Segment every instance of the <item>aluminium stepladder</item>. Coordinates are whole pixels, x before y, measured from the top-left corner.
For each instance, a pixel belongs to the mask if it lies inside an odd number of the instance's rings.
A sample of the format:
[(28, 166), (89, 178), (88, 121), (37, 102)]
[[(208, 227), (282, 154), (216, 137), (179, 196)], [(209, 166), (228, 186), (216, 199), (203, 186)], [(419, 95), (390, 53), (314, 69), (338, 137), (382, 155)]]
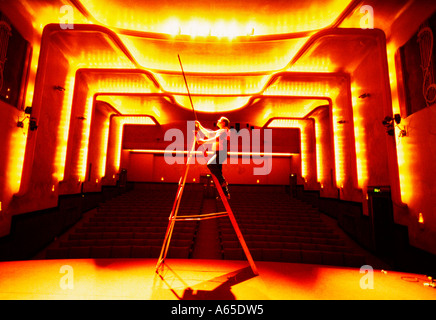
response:
[(160, 254), (156, 267), (156, 273), (158, 273), (160, 268), (162, 267), (167, 255), (172, 235), (176, 221), (184, 221), (201, 220), (225, 217), (228, 216), (251, 268), (254, 275), (258, 275), (259, 274), (256, 267), (250, 252), (243, 237), (228, 201), (217, 178), (212, 174), (213, 181), (226, 210), (225, 212), (221, 212), (195, 215), (190, 215), (178, 216), (178, 212), (186, 181), (188, 171), (192, 156), (194, 153), (196, 142), (196, 134), (194, 134), (192, 146), (188, 154), (186, 166), (184, 174), (180, 179), (176, 196), (169, 218), (169, 222)]

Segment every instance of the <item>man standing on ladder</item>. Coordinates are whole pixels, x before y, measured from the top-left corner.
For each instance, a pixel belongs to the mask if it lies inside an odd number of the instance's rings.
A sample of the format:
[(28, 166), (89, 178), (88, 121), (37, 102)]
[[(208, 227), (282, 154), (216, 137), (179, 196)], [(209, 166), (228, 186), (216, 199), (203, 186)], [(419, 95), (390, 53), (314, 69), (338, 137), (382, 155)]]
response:
[(222, 165), (227, 158), (227, 143), (229, 139), (229, 119), (223, 116), (218, 120), (217, 125), (219, 129), (215, 131), (207, 129), (202, 126), (199, 121), (196, 121), (196, 127), (204, 134), (205, 138), (203, 139), (199, 139), (198, 142), (200, 145), (205, 144), (212, 144), (213, 155), (207, 163), (207, 166), (212, 174), (217, 178), (221, 186), (226, 197), (230, 200), (230, 196), (228, 188), (228, 184), (225, 179), (223, 175), (222, 169)]

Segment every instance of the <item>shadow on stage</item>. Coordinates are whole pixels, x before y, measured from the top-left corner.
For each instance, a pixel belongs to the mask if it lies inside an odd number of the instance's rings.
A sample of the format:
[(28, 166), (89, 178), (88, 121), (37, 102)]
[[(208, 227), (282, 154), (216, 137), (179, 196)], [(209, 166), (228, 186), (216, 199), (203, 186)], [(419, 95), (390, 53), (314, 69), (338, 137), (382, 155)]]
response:
[[(232, 287), (243, 282), (256, 277), (252, 270), (249, 266), (223, 275), (216, 276), (208, 280), (204, 280), (200, 282), (196, 279), (200, 278), (205, 279), (205, 272), (211, 271), (192, 270), (187, 273), (186, 271), (175, 271), (164, 261), (156, 272), (153, 285), (153, 291), (167, 289), (179, 300), (236, 300), (235, 296), (232, 292)], [(188, 282), (198, 282), (190, 285)]]

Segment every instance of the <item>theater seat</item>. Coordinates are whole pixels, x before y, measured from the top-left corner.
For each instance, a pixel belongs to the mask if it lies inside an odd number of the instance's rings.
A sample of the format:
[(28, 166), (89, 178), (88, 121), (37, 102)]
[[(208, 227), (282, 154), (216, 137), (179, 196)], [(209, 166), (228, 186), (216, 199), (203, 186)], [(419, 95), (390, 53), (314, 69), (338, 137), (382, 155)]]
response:
[(86, 246), (82, 247), (71, 247), (69, 251), (69, 258), (74, 259), (86, 259), (90, 258), (90, 247)]
[(229, 260), (244, 260), (245, 257), (242, 249), (230, 248), (224, 248), (223, 253), (224, 255), (224, 259)]
[(90, 258), (99, 259), (105, 259), (110, 258), (111, 254), (111, 247), (109, 246), (105, 246), (101, 247), (97, 246), (93, 246), (90, 250)]
[(131, 257), (134, 258), (149, 258), (151, 253), (151, 248), (148, 246), (132, 246), (131, 251)]
[(302, 260), (301, 256), (301, 252), (298, 248), (298, 250), (288, 249), (282, 249), (281, 257), (283, 262), (294, 263), (300, 263)]
[(314, 264), (322, 264), (322, 256), (320, 251), (314, 250), (301, 250), (301, 254), (302, 260), (303, 263)]
[(113, 246), (111, 252), (111, 258), (130, 258), (131, 256), (131, 246)]
[(69, 256), (69, 247), (62, 247), (58, 248), (52, 248), (47, 250), (46, 255), (46, 259), (67, 259)]
[(262, 260), (265, 261), (276, 261), (276, 262), (281, 260), (281, 249), (275, 249), (267, 248), (263, 248), (262, 251)]
[(171, 246), (169, 249), (167, 257), (169, 258), (178, 259), (188, 259), (189, 257), (190, 252), (190, 248), (186, 246), (187, 247), (179, 247)]
[(344, 261), (344, 265), (350, 267), (361, 267), (361, 266), (366, 264), (366, 261), (365, 256), (361, 255), (362, 254), (344, 253), (343, 255)]
[(322, 252), (322, 260), (323, 264), (330, 265), (340, 266), (344, 266), (344, 262), (343, 253), (339, 252)]

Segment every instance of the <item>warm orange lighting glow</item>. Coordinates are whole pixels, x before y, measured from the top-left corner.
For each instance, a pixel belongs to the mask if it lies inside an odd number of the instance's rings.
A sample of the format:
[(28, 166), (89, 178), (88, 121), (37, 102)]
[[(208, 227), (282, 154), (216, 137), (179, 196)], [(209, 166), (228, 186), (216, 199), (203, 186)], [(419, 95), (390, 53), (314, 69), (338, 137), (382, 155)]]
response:
[(164, 177), (161, 177), (161, 181), (164, 181)]
[(22, 129), (18, 128), (10, 135), (8, 153), (7, 167), (5, 171), (5, 182), (6, 180), (8, 190), (13, 194), (18, 192), (20, 188), (22, 176), (22, 171), (24, 162), (24, 158), (27, 140), (27, 133)]
[[(89, 90), (87, 94), (87, 102), (84, 109), (84, 117), (82, 135), (81, 148), (79, 153), (78, 170), (80, 177), (85, 178), (87, 167), (88, 148), (90, 131), (92, 114), (94, 106), (94, 95), (98, 93), (121, 93), (125, 92), (130, 93), (150, 93), (155, 91), (150, 82), (144, 81), (139, 81), (139, 79), (126, 79), (122, 77), (118, 78), (114, 78), (110, 77), (99, 78), (93, 83), (89, 84)], [(105, 176), (106, 170), (107, 145), (109, 130), (109, 121), (105, 125), (104, 131), (102, 135), (102, 149), (101, 166), (97, 169), (100, 176)]]
[(351, 86), (353, 113), (354, 130), (355, 140), (356, 159), (358, 179), (358, 187), (363, 189), (363, 186), (367, 184), (368, 178), (367, 160), (366, 147), (366, 137), (365, 128), (363, 122), (364, 116), (363, 114), (364, 102), (357, 97), (360, 93), (360, 89), (354, 82)]
[[(257, 94), (261, 91), (271, 76), (269, 75), (230, 76), (220, 75), (209, 76), (203, 75), (186, 74), (186, 77), (191, 94), (224, 95), (230, 94), (235, 95)], [(182, 76), (181, 75), (155, 74), (155, 76), (159, 83), (165, 91), (171, 94), (186, 94), (187, 92), (186, 85)]]
[(100, 147), (100, 154), (101, 154), (100, 158), (101, 162), (99, 168), (98, 167), (99, 173), (97, 174), (103, 178), (106, 174), (106, 169), (107, 155), (108, 145), (109, 133), (110, 121), (111, 120), (107, 119), (104, 124), (101, 140)]
[[(134, 68), (135, 66), (125, 55), (120, 52), (114, 51), (116, 50), (110, 51), (107, 50), (94, 52), (90, 51), (85, 51), (86, 48), (82, 50), (78, 50), (77, 57), (73, 58), (70, 65), (73, 69), (88, 68), (93, 68), (97, 69), (100, 68), (123, 69)], [(110, 43), (112, 42), (109, 38), (108, 41)]]
[[(312, 82), (298, 82), (285, 80), (285, 77), (279, 77), (278, 80), (265, 90), (263, 95), (268, 96), (303, 96), (324, 97), (332, 99), (333, 132), (335, 159), (335, 168), (337, 185), (345, 180), (346, 175), (345, 160), (346, 155), (344, 149), (346, 138), (344, 129), (342, 125), (338, 125), (337, 121), (342, 120), (346, 107), (343, 102), (344, 100), (338, 98), (343, 92), (337, 85), (333, 86), (326, 81)], [(319, 182), (326, 178), (322, 168), (322, 155), (320, 142), (319, 129), (315, 123), (317, 166), (317, 178)], [(334, 71), (334, 65), (325, 61), (319, 63), (326, 68), (318, 70), (320, 66), (315, 61), (313, 66), (309, 66), (299, 71), (304, 71), (325, 72)], [(293, 117), (304, 117), (317, 106), (319, 106), (319, 101), (314, 100), (312, 103), (308, 103), (296, 113), (293, 108)], [(275, 103), (270, 109), (275, 110), (280, 107), (280, 103)], [(290, 103), (286, 103), (285, 108), (290, 109)], [(361, 169), (364, 167), (363, 164), (359, 164)], [(332, 70), (327, 69), (332, 67)]]
[(304, 64), (300, 64), (292, 65), (289, 69), (289, 71), (300, 72), (318, 72), (325, 73), (334, 72), (338, 69), (337, 68), (334, 62), (332, 61), (327, 57), (319, 58), (315, 57), (311, 57), (309, 62), (306, 58)]
[[(231, 111), (239, 109), (246, 105), (249, 101), (250, 97), (231, 97), (209, 96), (193, 96), (192, 99), (196, 111), (206, 112), (211, 113)], [(175, 95), (174, 97), (177, 103), (183, 107), (192, 111), (192, 107), (188, 96)]]
[[(280, 153), (274, 152), (270, 153), (266, 152), (228, 152), (227, 154), (230, 156), (243, 156), (266, 157), (289, 157), (293, 155), (292, 153)], [(166, 154), (170, 155), (173, 154), (177, 154), (181, 155), (182, 154), (186, 155), (191, 152), (187, 150), (173, 150), (151, 149), (128, 149), (128, 151), (136, 153), (141, 153), (162, 154)], [(204, 151), (194, 151), (193, 154), (198, 155), (204, 155)], [(208, 156), (214, 153), (206, 151), (206, 155)]]
[(306, 82), (286, 81), (277, 81), (267, 88), (263, 93), (263, 95), (268, 96), (272, 96), (276, 95), (283, 96), (300, 96), (323, 97), (329, 97), (333, 94), (337, 94), (337, 89), (331, 88), (327, 82), (322, 81), (311, 83)]
[[(321, 138), (321, 131), (319, 122), (315, 119), (315, 136), (316, 142), (315, 140), (316, 146), (316, 152), (317, 168), (317, 172), (318, 182), (322, 182), (324, 181), (325, 177), (323, 166), (324, 161), (323, 163), (324, 156), (322, 151)], [(323, 184), (321, 183), (321, 188), (323, 188)]]
[(70, 126), (72, 105), (75, 82), (75, 78), (74, 74), (68, 73), (65, 84), (66, 88), (63, 101), (58, 130), (58, 134), (59, 140), (56, 150), (55, 161), (55, 171), (53, 175), (56, 180), (60, 181), (64, 179), (65, 166), (66, 160), (67, 149), (69, 130)]
[(341, 188), (343, 188), (343, 183), (346, 177), (346, 170), (345, 166), (346, 160), (346, 152), (344, 151), (346, 143), (347, 137), (345, 136), (346, 132), (345, 133), (344, 125), (339, 122), (343, 119), (343, 115), (345, 112), (337, 107), (338, 103), (337, 96), (333, 101), (332, 115), (334, 138), (335, 165), (336, 179), (336, 185), (341, 185)]
[[(209, 39), (205, 43), (203, 37), (189, 41), (189, 46), (185, 45), (187, 40), (161, 41), (129, 36), (120, 34), (119, 36), (138, 64), (149, 70), (153, 70), (158, 76), (160, 71), (180, 73), (180, 64), (177, 57), (178, 52), (183, 62), (184, 72), (189, 73), (213, 74), (217, 75), (229, 73), (262, 73), (269, 74), (273, 71), (281, 71), (288, 67), (289, 62), (308, 39), (308, 37), (286, 39), (274, 41), (225, 41)], [(219, 52), (219, 54), (208, 54), (211, 52)], [(188, 84), (191, 81), (188, 76)]]
[(301, 150), (301, 175), (306, 178), (309, 174), (308, 170), (309, 166), (309, 162), (308, 151), (309, 150), (307, 134), (305, 128), (305, 124), (306, 120), (294, 119), (274, 119), (268, 124), (268, 128), (300, 128)]
[(156, 125), (153, 119), (147, 116), (119, 116), (121, 117), (116, 117), (118, 121), (117, 121), (112, 124), (116, 126), (114, 129), (115, 137), (115, 154), (113, 159), (115, 160), (114, 167), (117, 172), (120, 168), (121, 159), (122, 141), (123, 129), (125, 124), (133, 124), (152, 125)]
[(93, 96), (88, 96), (86, 104), (83, 114), (84, 114), (84, 118), (82, 122), (83, 124), (81, 138), (82, 136), (81, 147), (79, 153), (78, 159), (79, 171), (79, 175), (84, 181), (86, 176), (87, 166), (87, 161), (89, 149), (88, 148), (89, 144), (90, 128), (92, 116), (93, 106)]
[[(409, 155), (414, 154), (413, 146), (404, 139), (399, 138), (399, 128), (395, 128), (395, 133), (397, 157), (398, 169), (399, 173), (401, 201), (408, 204), (413, 197), (413, 188), (414, 184), (413, 177), (413, 171), (411, 168), (411, 164)], [(398, 94), (397, 79), (397, 75), (395, 61), (395, 45), (390, 42), (387, 46), (387, 55), (392, 102), (392, 110), (393, 114), (400, 113), (400, 108)]]
[(90, 88), (90, 94), (93, 95), (96, 93), (155, 93), (158, 91), (154, 85), (148, 78), (143, 75), (138, 75), (126, 73), (112, 73), (105, 76), (101, 76), (97, 78), (97, 80), (89, 84)]
[(310, 6), (306, 6), (293, 2), (281, 2), (282, 11), (273, 6), (267, 6), (261, 1), (252, 1), (249, 6), (244, 2), (233, 1), (221, 6), (212, 5), (208, 2), (177, 1), (173, 6), (161, 6), (160, 3), (147, 2), (147, 6), (127, 6), (120, 0), (115, 0), (108, 2), (104, 2), (96, 0), (81, 0), (84, 7), (92, 13), (96, 23), (102, 24), (110, 28), (153, 33), (163, 33), (175, 36), (180, 34), (193, 37), (204, 36), (213, 36), (232, 39), (238, 36), (264, 35), (290, 33), (317, 30), (324, 28), (332, 24), (342, 11), (346, 8), (350, 1), (336, 0), (323, 1), (317, 0)]
[(418, 222), (421, 224), (425, 223), (424, 222), (423, 214), (421, 213), (419, 213), (418, 216)]
[(274, 119), (268, 124), (268, 128), (302, 128), (302, 121), (304, 120), (294, 119)]

